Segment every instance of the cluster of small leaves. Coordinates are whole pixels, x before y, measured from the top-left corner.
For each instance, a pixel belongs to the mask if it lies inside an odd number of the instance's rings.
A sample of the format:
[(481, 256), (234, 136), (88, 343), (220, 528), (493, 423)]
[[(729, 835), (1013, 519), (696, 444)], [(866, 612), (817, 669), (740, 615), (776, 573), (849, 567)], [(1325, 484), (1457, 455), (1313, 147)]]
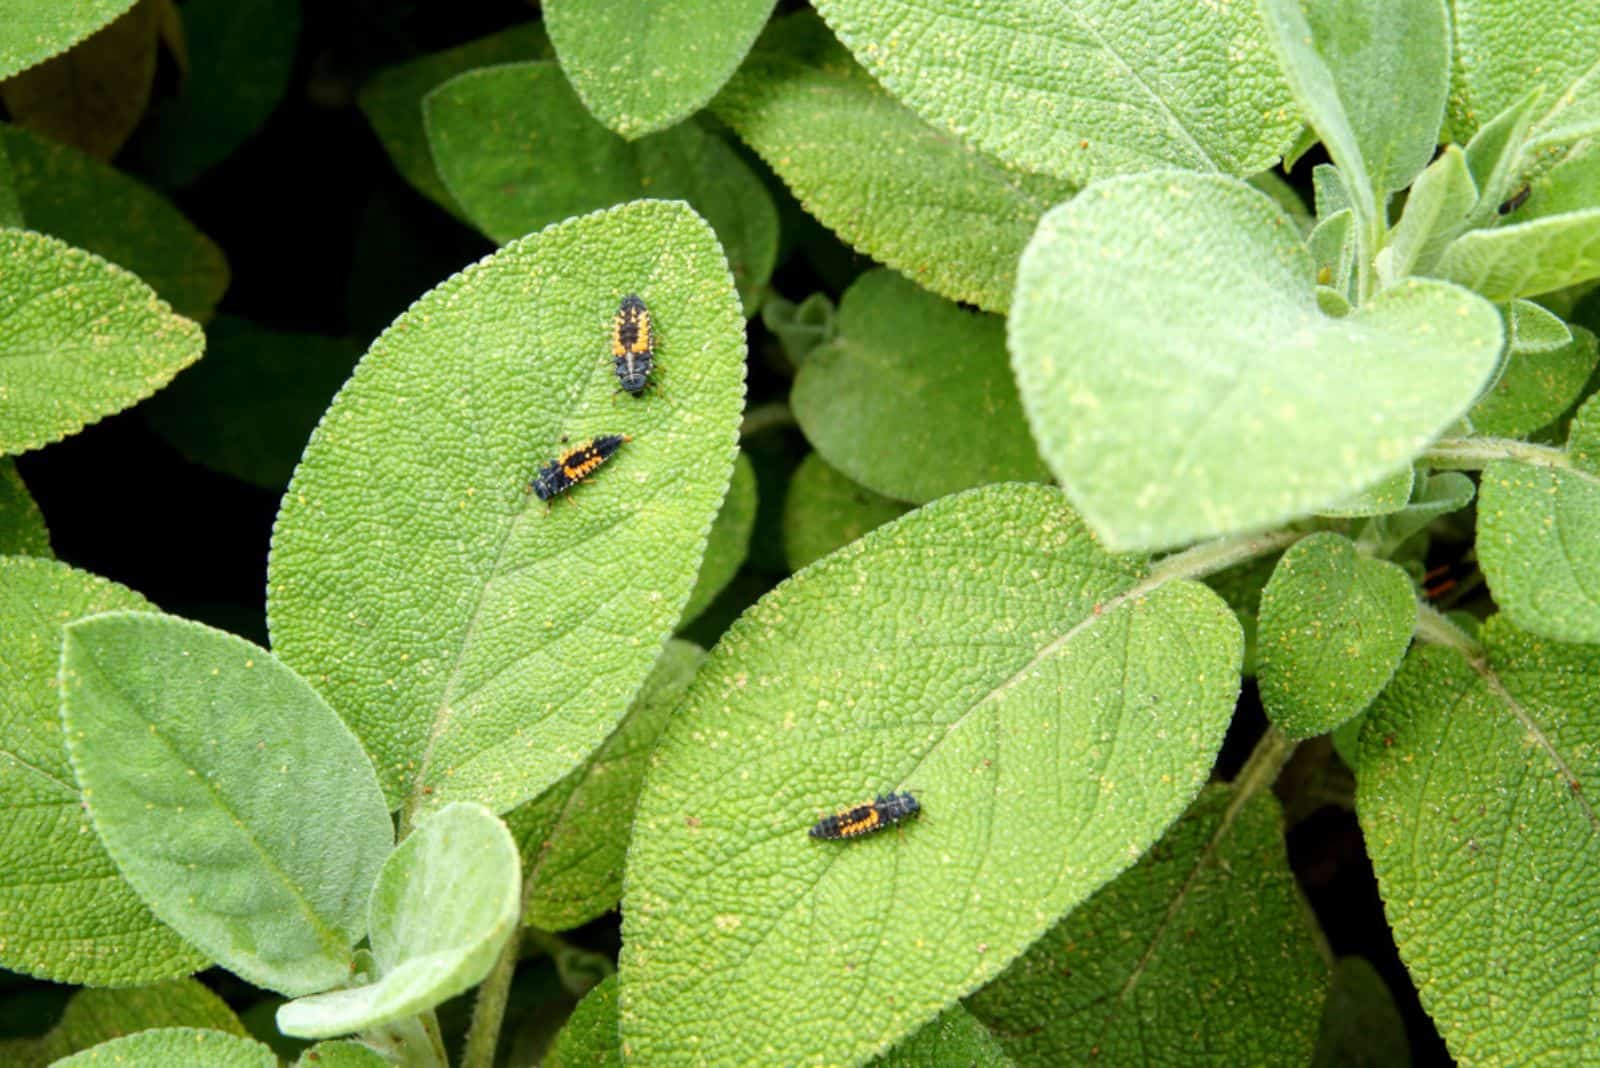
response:
[[(1600, 1057), (1590, 929), (1600, 889), (1600, 553), (1600, 9), (1532, 0), (1274, 0), (1218, 5), (816, 0), (816, 12), (774, 14), (771, 0), (678, 4), (546, 0), (539, 18), (387, 68), (349, 95), (422, 210), (497, 247), (419, 295), (371, 344), (268, 326), (228, 311), (229, 263), (173, 202), (255, 136), (295, 76), (297, 0), (0, 0), (0, 622), (0, 783), (13, 815), (0, 860), (0, 967), (81, 989), (49, 1029), (0, 1042), (14, 1064), (448, 1065), (446, 1002), (479, 987), (460, 1064), (514, 1060), (500, 1034), (524, 955), (548, 956), (562, 1008), (530, 1045), (551, 1064), (1407, 1063), (1406, 1036), (1384, 979), (1361, 957), (1335, 958), (1290, 869), (1284, 827), (1324, 800), (1280, 774), (1297, 744), (1321, 783), (1345, 777), (1399, 956), (1432, 1023), (1461, 1063), (1584, 1063)], [(14, 462), (133, 405), (177, 454), (280, 496), (267, 560), (266, 645), (159, 609), (139, 592), (53, 557), (46, 521)], [(610, 318), (628, 293), (650, 308), (654, 378), (640, 397), (616, 390)], [(820, 816), (894, 790), (919, 799), (918, 819), (857, 841), (811, 839)], [(534, 473), (600, 434), (624, 444), (562, 502), (533, 496)], [(1231, 782), (1213, 779), (1243, 692), (1270, 722)], [(214, 964), (272, 996), (261, 1019), (243, 1020), (191, 974)], [(621, 911), (617, 961), (559, 936)]]

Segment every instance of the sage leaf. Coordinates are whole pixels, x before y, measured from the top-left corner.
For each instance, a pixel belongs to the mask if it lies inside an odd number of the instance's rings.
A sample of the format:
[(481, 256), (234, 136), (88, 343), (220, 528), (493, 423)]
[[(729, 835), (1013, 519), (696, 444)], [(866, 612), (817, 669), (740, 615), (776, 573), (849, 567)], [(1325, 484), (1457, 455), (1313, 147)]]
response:
[[(1147, 579), (1144, 557), (1108, 555), (1052, 488), (1005, 483), (943, 498), (839, 550), (768, 594), (730, 629), (708, 658), (657, 748), (636, 815), (623, 899), (622, 1034), (629, 1056), (650, 1064), (695, 1035), (694, 1056), (709, 1063), (857, 1062), (880, 1053), (993, 976), (1052, 924), (1138, 857), (1193, 798), (1208, 772), (1236, 698), (1241, 646), (1237, 623), (1217, 597), (1197, 582)], [(822, 841), (806, 834), (820, 816), (891, 790), (910, 790), (922, 804), (920, 820), (860, 841)], [(782, 988), (753, 980), (782, 962)], [(891, 986), (894, 999), (861, 995)]]
[(182, 1027), (153, 1029), (114, 1039), (55, 1062), (52, 1068), (101, 1068), (106, 1065), (114, 1065), (118, 1068), (167, 1068), (178, 1063), (193, 1068), (278, 1068), (278, 1059), (270, 1047), (251, 1039), (214, 1030)]
[(70, 48), (113, 20), (133, 6), (135, 0), (83, 0), (70, 4), (62, 4), (55, 0), (14, 0), (7, 5), (6, 18), (0, 21), (0, 80), (4, 80)]
[(1491, 0), (1452, 0), (1454, 41), (1450, 101), (1450, 126), (1457, 140), (1464, 140), (1536, 85), (1545, 89), (1533, 125), (1533, 139), (1554, 146), (1600, 128), (1600, 71), (1594, 60), (1600, 53), (1600, 11), (1555, 0), (1526, 0), (1513, 6)]
[(786, 559), (791, 570), (796, 571), (909, 511), (908, 505), (877, 494), (855, 483), (830, 466), (815, 453), (810, 453), (800, 463), (789, 482), (782, 520), (782, 534)]
[(1443, 249), (1461, 233), (1478, 198), (1477, 190), (1460, 147), (1448, 145), (1422, 173), (1409, 192), (1400, 218), (1390, 235), (1388, 246), (1380, 252), (1378, 262), (1387, 284), (1413, 274), (1430, 275)]
[(1475, 432), (1486, 435), (1526, 437), (1554, 422), (1578, 400), (1600, 360), (1600, 348), (1595, 335), (1582, 327), (1570, 327), (1570, 341), (1550, 351), (1530, 351), (1514, 348), (1508, 353), (1505, 366), (1493, 389), (1484, 395), (1471, 410), (1470, 419)]
[(53, 558), (48, 530), (43, 515), (17, 470), (14, 461), (8, 458), (0, 458), (0, 555), (17, 555)]
[(618, 981), (614, 974), (608, 977), (585, 995), (555, 1038), (541, 1063), (546, 1068), (623, 1068), (623, 1049), (618, 1029)]
[(1411, 1068), (1411, 1054), (1404, 1021), (1385, 982), (1372, 965), (1364, 957), (1348, 956), (1340, 959), (1334, 967), (1323, 1012), (1316, 1050), (1311, 1062), (1312, 1068), (1343, 1068), (1350, 1065), (1360, 1065), (1364, 1068)]
[(961, 1064), (967, 1068), (1009, 1068), (1013, 1063), (995, 1037), (973, 1015), (959, 1004), (945, 1011), (888, 1052), (869, 1063), (874, 1068), (942, 1068)]
[(21, 1049), (7, 1050), (10, 1068), (41, 1068), (57, 1060), (115, 1038), (149, 1029), (179, 1027), (204, 1028), (246, 1037), (246, 1031), (228, 1005), (206, 986), (191, 977), (143, 986), (115, 989), (86, 989), (74, 994), (53, 1029)]
[(393, 839), (393, 829), (369, 760), (347, 728), (310, 686), (266, 651), (247, 641), (190, 621), (145, 612), (109, 612), (69, 624), (61, 658), (62, 711), (68, 751), (96, 831), (124, 877), (155, 914), (223, 966), (258, 985), (293, 996), (334, 986), (349, 976), (352, 944), (366, 932), (362, 906)]
[(747, 455), (741, 452), (736, 460), (727, 494), (708, 535), (706, 548), (699, 573), (683, 613), (680, 626), (698, 617), (734, 577), (747, 556), (758, 507), (756, 475)]
[(1600, 277), (1600, 206), (1593, 209), (1538, 218), (1533, 221), (1466, 233), (1446, 248), (1432, 274), (1468, 287), (1496, 302), (1543, 294)]

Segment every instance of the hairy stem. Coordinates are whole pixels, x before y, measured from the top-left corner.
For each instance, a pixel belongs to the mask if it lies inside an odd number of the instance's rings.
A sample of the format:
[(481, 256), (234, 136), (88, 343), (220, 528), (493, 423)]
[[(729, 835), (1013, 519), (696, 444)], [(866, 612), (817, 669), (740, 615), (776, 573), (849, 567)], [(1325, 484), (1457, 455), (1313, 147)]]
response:
[(1264, 533), (1228, 536), (1202, 543), (1164, 558), (1153, 565), (1144, 584), (1151, 586), (1182, 578), (1198, 578), (1221, 571), (1240, 563), (1288, 546), (1303, 536), (1304, 531), (1285, 528)]
[(492, 1068), (504, 1017), (511, 982), (520, 956), (521, 930), (520, 925), (508, 938), (492, 969), (478, 989), (460, 1068)]
[(1252, 796), (1264, 788), (1270, 788), (1293, 753), (1298, 743), (1286, 737), (1275, 727), (1269, 725), (1258, 741), (1241, 769), (1232, 782), (1233, 797), (1230, 802), (1225, 821), (1238, 811)]
[(1514, 460), (1539, 466), (1563, 468), (1572, 466), (1572, 461), (1564, 449), (1505, 438), (1447, 438), (1437, 442), (1422, 454), (1421, 459), (1435, 469), (1464, 470), (1479, 470), (1496, 460)]
[(1469, 660), (1478, 661), (1484, 659), (1485, 651), (1482, 645), (1431, 605), (1419, 601), (1415, 636), (1418, 640), (1454, 648), (1464, 653)]

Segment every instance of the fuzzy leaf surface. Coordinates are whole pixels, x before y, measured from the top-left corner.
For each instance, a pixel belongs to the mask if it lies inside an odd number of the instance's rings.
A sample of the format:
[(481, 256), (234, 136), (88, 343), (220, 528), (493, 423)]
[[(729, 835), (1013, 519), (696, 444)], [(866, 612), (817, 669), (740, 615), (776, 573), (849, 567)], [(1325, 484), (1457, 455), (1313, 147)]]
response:
[(198, 324), (179, 316), (136, 276), (98, 257), (45, 235), (23, 230), (0, 230), (0, 423), (0, 455), (19, 453), (57, 441), (150, 395), (202, 354), (203, 336)]
[(0, 0), (0, 80), (4, 80), (70, 48), (113, 20), (133, 6), (135, 0), (75, 0), (71, 3), (63, 3), (58, 0)]
[(1229, 786), (1209, 786), (1184, 816), (1142, 860), (1058, 924), (996, 980), (967, 1002), (1019, 1064), (1109, 1063), (1304, 1064), (1312, 1053), (1327, 976), (1283, 849), (1281, 809), (1268, 791), (1237, 804)]
[(1474, 231), (1461, 236), (1445, 249), (1432, 274), (1468, 287), (1495, 302), (1508, 301), (1518, 297), (1535, 296), (1600, 277), (1600, 207), (1541, 218), (1523, 223)]
[(542, 1063), (547, 1068), (623, 1068), (623, 1049), (618, 1027), (618, 981), (614, 974), (608, 977), (584, 996), (556, 1037)]
[(62, 624), (110, 610), (154, 610), (143, 597), (117, 584), (55, 562), (21, 557), (0, 557), (0, 790), (10, 811), (0, 862), (0, 967), (63, 983), (129, 986), (182, 975), (204, 966), (206, 960), (155, 917), (123, 878), (93, 830), (65, 747), (56, 679), (63, 639)]
[(188, 1027), (220, 1031), (244, 1037), (246, 1033), (235, 1014), (220, 997), (194, 978), (184, 978), (150, 985), (116, 989), (86, 989), (73, 995), (59, 1021), (51, 1030), (22, 1049), (10, 1050), (9, 1068), (43, 1068), (54, 1061), (118, 1037), (155, 1028)]
[(1042, 454), (1090, 525), (1113, 547), (1165, 547), (1279, 522), (1338, 501), (1396, 471), (1465, 413), (1498, 363), (1503, 328), (1496, 308), (1465, 290), (1425, 279), (1400, 282), (1342, 318), (1329, 318), (1317, 307), (1313, 264), (1292, 223), (1262, 194), (1231, 178), (1174, 173), (1122, 177), (1099, 184), (1047, 215), (1023, 256), (1008, 339), (1024, 405)]
[(1487, 662), (1470, 662), (1459, 650), (1419, 643), (1368, 716), (1359, 744), (1357, 810), (1397, 947), (1430, 1016), (1461, 1063), (1570, 1064), (1592, 1062), (1600, 1052), (1600, 1028), (1594, 988), (1593, 915), (1600, 902), (1600, 823), (1586, 789), (1600, 769), (1600, 657), (1593, 646), (1566, 645), (1535, 637), (1495, 616), (1482, 629)]
[[(745, 319), (711, 227), (680, 202), (642, 201), (563, 223), (514, 243), (452, 277), (421, 299), (374, 343), (312, 437), (279, 512), (269, 566), (269, 617), (275, 649), (319, 688), (364, 740), (390, 799), (417, 808), (468, 798), (507, 811), (558, 782), (609, 735), (646, 676), (692, 590), (709, 530), (732, 474), (743, 393)], [(616, 398), (608, 342), (611, 317), (627, 292), (644, 296), (658, 329), (657, 364), (671, 394)], [(527, 490), (535, 471), (562, 451), (604, 433), (633, 437), (567, 501), (547, 508)]]
[(831, 467), (817, 453), (810, 453), (803, 459), (791, 478), (786, 495), (782, 524), (785, 555), (790, 569), (796, 571), (905, 513), (910, 506), (867, 490)]
[(700, 615), (733, 578), (747, 557), (758, 506), (756, 475), (748, 458), (742, 451), (736, 461), (728, 491), (710, 531), (699, 574), (684, 610), (680, 626)]
[(349, 978), (352, 945), (365, 933), (364, 901), (393, 842), (393, 829), (369, 760), (350, 731), (313, 689), (268, 652), (238, 637), (176, 617), (123, 610), (83, 619), (68, 626), (61, 661), (62, 714), (69, 754), (97, 833), (127, 881), (157, 916), (220, 964), (251, 982), (293, 996), (334, 986)]
[(611, 130), (632, 140), (683, 121), (708, 102), (735, 71), (772, 11), (774, 0), (699, 0), (695, 3), (639, 4), (632, 0), (544, 0), (544, 18), (562, 68), (588, 110)]
[(1019, 171), (926, 124), (882, 89), (812, 15), (800, 14), (777, 20), (711, 107), (782, 179), (805, 209), (852, 247), (893, 268), (933, 292), (992, 311), (1003, 311), (1009, 306), (1017, 258), (1043, 211), (1076, 192), (1068, 182)]
[[(1130, 864), (1192, 800), (1208, 772), (1238, 691), (1239, 628), (1220, 600), (1198, 583), (1144, 581), (1144, 557), (1108, 555), (1052, 488), (1006, 483), (943, 498), (833, 554), (767, 595), (723, 635), (659, 743), (636, 815), (623, 899), (622, 1030), (628, 1054), (649, 1064), (669, 1050), (710, 1063), (860, 1061), (883, 1051), (993, 976), (1064, 913)], [(922, 817), (901, 829), (856, 841), (824, 841), (806, 835), (818, 817), (891, 790), (910, 790), (922, 804)], [(753, 981), (781, 967), (783, 984)], [(893, 989), (893, 1000), (862, 993)]]
[(1532, 126), (1533, 138), (1554, 143), (1576, 137), (1600, 115), (1600, 8), (1557, 0), (1523, 0), (1515, 5), (1489, 0), (1452, 0), (1453, 52), (1449, 123), (1455, 140), (1462, 142), (1537, 85), (1544, 89)]
[(1571, 341), (1550, 351), (1510, 351), (1503, 370), (1493, 389), (1483, 396), (1471, 410), (1470, 417), (1474, 431), (1481, 434), (1514, 437), (1526, 437), (1554, 422), (1578, 400), (1600, 360), (1600, 347), (1594, 334), (1583, 327), (1571, 327)]
[(807, 438), (828, 463), (861, 485), (895, 499), (917, 503), (983, 484), (1002, 481), (1048, 481), (1050, 476), (1030, 436), (1006, 353), (1004, 320), (997, 316), (968, 312), (889, 271), (879, 269), (860, 276), (841, 298), (836, 338), (810, 353), (796, 377), (790, 403)]
[(184, 1065), (188, 1068), (278, 1068), (278, 1059), (270, 1047), (255, 1040), (214, 1030), (182, 1027), (153, 1029), (114, 1039), (55, 1062), (52, 1068), (170, 1068), (174, 1065)]

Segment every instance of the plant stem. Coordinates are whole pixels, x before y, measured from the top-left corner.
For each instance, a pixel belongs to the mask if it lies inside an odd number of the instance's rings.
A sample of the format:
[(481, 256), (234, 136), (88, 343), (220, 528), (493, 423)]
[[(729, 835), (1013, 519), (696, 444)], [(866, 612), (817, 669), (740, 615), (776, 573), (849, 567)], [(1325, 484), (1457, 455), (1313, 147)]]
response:
[(1251, 797), (1263, 788), (1270, 788), (1294, 751), (1298, 743), (1284, 736), (1276, 727), (1269, 725), (1258, 741), (1241, 769), (1232, 782), (1233, 797), (1230, 802), (1225, 820), (1229, 820)]
[(460, 1068), (492, 1068), (502, 1026), (511, 982), (520, 956), (521, 930), (520, 925), (508, 938), (491, 971), (478, 989)]
[(1430, 605), (1419, 601), (1415, 635), (1418, 640), (1446, 646), (1461, 651), (1472, 661), (1482, 660), (1485, 654), (1483, 646), (1464, 630), (1459, 627)]
[(1202, 543), (1164, 558), (1153, 565), (1143, 586), (1152, 587), (1179, 578), (1198, 578), (1224, 570), (1237, 564), (1290, 545), (1304, 535), (1302, 530), (1285, 528), (1264, 533), (1228, 536)]
[(1462, 470), (1478, 470), (1497, 460), (1514, 460), (1539, 466), (1565, 468), (1572, 466), (1572, 461), (1564, 449), (1505, 438), (1447, 438), (1437, 442), (1422, 454), (1421, 459), (1435, 469)]

